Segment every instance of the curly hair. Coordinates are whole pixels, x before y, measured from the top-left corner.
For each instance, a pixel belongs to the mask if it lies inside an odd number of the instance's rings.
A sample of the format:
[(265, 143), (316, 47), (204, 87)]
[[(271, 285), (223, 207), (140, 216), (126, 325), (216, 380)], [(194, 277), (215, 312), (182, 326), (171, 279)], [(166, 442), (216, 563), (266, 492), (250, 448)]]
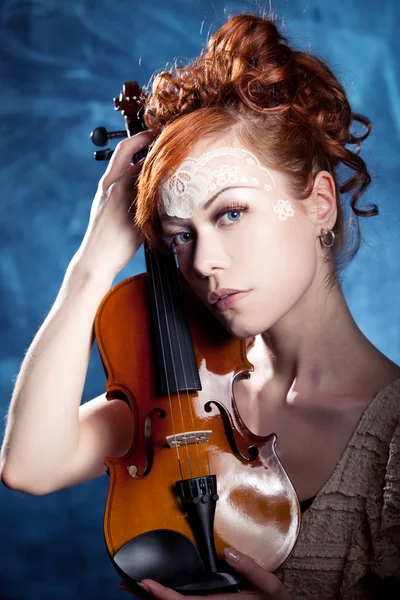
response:
[[(138, 186), (136, 222), (151, 245), (159, 246), (160, 225), (157, 209), (159, 185), (170, 172), (177, 168), (200, 138), (234, 130), (239, 140), (258, 155), (264, 164), (285, 174), (290, 187), (299, 199), (306, 199), (311, 192), (315, 176), (319, 170), (327, 170), (335, 180), (338, 215), (334, 229), (338, 242), (335, 246), (336, 263), (347, 262), (357, 253), (361, 238), (358, 218), (379, 214), (376, 205), (360, 209), (359, 200), (371, 181), (365, 162), (359, 155), (361, 142), (370, 134), (371, 124), (367, 118), (352, 111), (344, 89), (330, 69), (323, 61), (309, 53), (292, 49), (272, 20), (251, 14), (241, 14), (230, 19), (211, 37), (207, 46), (197, 59), (185, 66), (177, 66), (156, 76), (146, 100), (145, 123), (159, 136), (144, 164)], [(347, 224), (340, 194), (349, 194), (351, 211)], [(338, 171), (341, 165), (351, 171), (348, 178), (340, 183)], [(357, 136), (351, 129), (354, 123), (363, 125), (363, 133)]]

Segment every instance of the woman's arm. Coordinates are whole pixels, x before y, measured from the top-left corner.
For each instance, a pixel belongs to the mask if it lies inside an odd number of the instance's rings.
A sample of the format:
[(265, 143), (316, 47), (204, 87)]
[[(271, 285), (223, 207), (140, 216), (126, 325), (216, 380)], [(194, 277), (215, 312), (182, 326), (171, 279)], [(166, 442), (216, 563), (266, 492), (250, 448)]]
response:
[(1, 457), (1, 477), (6, 486), (33, 494), (44, 494), (94, 477), (105, 471), (104, 457), (121, 455), (127, 450), (132, 433), (129, 406), (118, 400), (108, 402), (102, 396), (80, 407), (93, 339), (93, 322), (99, 304), (109, 289), (115, 276), (131, 258), (141, 244), (141, 235), (133, 228), (132, 217), (128, 210), (134, 196), (134, 182), (141, 167), (129, 165), (132, 155), (152, 140), (152, 135), (146, 131), (120, 143), (100, 184), (93, 203), (88, 228), (80, 248), (69, 265), (63, 283), (53, 307), (33, 341), (22, 364), (11, 402)]

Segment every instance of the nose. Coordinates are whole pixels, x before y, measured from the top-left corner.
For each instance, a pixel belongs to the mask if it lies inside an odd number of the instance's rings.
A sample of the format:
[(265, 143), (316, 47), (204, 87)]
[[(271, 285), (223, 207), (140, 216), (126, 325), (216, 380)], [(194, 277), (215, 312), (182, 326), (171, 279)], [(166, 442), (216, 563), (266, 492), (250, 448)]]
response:
[(229, 256), (216, 235), (209, 235), (202, 238), (198, 237), (193, 259), (193, 266), (198, 275), (202, 277), (208, 277), (212, 275), (217, 271), (227, 269), (230, 264), (230, 260)]

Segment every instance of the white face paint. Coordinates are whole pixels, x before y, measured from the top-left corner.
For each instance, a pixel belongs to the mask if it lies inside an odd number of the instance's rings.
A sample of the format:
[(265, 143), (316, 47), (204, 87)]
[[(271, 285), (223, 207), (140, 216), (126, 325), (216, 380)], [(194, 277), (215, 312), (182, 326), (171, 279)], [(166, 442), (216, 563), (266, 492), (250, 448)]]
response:
[[(206, 199), (210, 192), (231, 185), (240, 184), (260, 189), (269, 192), (276, 187), (274, 179), (270, 171), (262, 165), (256, 156), (246, 149), (231, 147), (222, 147), (204, 153), (198, 158), (190, 157), (184, 160), (176, 172), (161, 185), (161, 198), (158, 212), (171, 216), (186, 219), (193, 217), (199, 205)], [(280, 220), (285, 220), (295, 214), (290, 200), (279, 200), (274, 209)], [(265, 180), (266, 173), (268, 182), (261, 184), (259, 177)]]

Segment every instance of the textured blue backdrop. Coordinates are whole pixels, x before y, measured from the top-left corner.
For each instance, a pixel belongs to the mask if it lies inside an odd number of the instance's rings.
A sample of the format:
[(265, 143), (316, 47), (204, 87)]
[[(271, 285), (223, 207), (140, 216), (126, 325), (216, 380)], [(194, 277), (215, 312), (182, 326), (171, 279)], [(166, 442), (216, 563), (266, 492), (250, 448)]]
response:
[[(134, 78), (145, 84), (152, 73), (176, 57), (189, 58), (197, 54), (208, 33), (220, 25), (228, 14), (254, 8), (254, 3), (199, 0), (4, 0), (0, 4), (0, 65), (2, 82), (0, 107), (2, 154), (0, 169), (1, 251), (1, 413), (5, 416), (14, 379), (26, 349), (53, 302), (69, 259), (77, 248), (85, 230), (92, 197), (104, 166), (92, 160), (93, 147), (87, 134), (98, 125), (121, 129), (121, 117), (112, 110), (112, 97), (118, 94), (123, 80)], [(333, 2), (322, 0), (274, 0), (272, 5), (295, 44), (324, 56), (346, 84), (354, 109), (370, 116), (375, 128), (363, 151), (375, 178), (368, 197), (379, 204), (382, 215), (363, 224), (366, 242), (352, 266), (345, 271), (344, 290), (357, 321), (370, 340), (399, 364), (400, 360), (399, 188), (397, 183), (400, 160), (399, 20), (400, 4), (397, 0), (344, 0)], [(104, 477), (81, 486), (42, 497), (32, 497), (0, 488), (1, 531), (0, 600), (120, 598), (119, 581), (107, 556), (103, 542), (102, 519), (108, 479)], [(84, 400), (102, 393), (104, 378), (96, 355), (90, 367)], [(123, 277), (144, 269), (141, 256), (124, 271)]]

